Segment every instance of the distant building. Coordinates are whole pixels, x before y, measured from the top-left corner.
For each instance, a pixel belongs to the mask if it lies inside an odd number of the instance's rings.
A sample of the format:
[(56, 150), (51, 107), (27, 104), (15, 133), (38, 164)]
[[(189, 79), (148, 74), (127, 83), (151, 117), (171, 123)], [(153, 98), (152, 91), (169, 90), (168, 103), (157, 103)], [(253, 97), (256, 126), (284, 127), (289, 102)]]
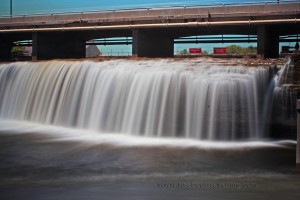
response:
[(87, 46), (86, 47), (86, 56), (87, 58), (98, 57), (102, 55), (101, 51), (100, 51), (96, 45), (89, 45)]

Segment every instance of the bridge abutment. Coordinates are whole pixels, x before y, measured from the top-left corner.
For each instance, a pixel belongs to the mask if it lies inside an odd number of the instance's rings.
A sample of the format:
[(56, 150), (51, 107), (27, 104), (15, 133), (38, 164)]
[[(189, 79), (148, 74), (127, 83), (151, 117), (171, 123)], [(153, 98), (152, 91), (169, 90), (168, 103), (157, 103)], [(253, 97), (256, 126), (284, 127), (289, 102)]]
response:
[(300, 171), (300, 101), (298, 98), (297, 103), (297, 141), (296, 156), (296, 168), (299, 173)]
[(279, 56), (279, 36), (276, 32), (276, 30), (272, 30), (272, 28), (265, 25), (263, 26), (259, 26), (257, 29), (257, 53), (258, 57), (265, 58), (278, 58)]
[(11, 61), (11, 55), (12, 57), (11, 53), (12, 43), (10, 42), (4, 41), (0, 41), (0, 61)]
[(85, 56), (86, 49), (85, 45), (85, 41), (80, 38), (78, 34), (70, 32), (58, 32), (40, 33), (34, 32), (32, 38), (32, 60), (43, 60), (61, 58), (63, 59), (68, 58), (84, 58)]
[(174, 41), (173, 37), (172, 37), (163, 31), (161, 30), (145, 30), (135, 29), (132, 33), (133, 42), (132, 47), (132, 55), (138, 57), (152, 57), (150, 58), (159, 57), (173, 57), (174, 55)]

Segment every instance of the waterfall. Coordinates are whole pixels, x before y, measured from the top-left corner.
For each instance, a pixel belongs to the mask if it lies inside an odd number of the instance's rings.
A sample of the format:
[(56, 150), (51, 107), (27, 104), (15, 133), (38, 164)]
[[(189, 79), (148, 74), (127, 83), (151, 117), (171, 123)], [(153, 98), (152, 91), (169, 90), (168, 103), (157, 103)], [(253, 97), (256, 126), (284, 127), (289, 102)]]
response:
[(208, 59), (180, 60), (114, 60), (98, 62), (86, 61), (69, 61), (27, 62), (4, 64), (0, 65), (0, 119), (28, 121), (59, 126), (70, 127), (108, 133), (118, 133), (149, 137), (174, 137), (191, 138), (205, 140), (222, 140), (253, 139), (262, 137), (265, 120), (264, 107), (268, 105), (267, 96), (270, 77), (268, 68), (260, 67), (245, 67), (235, 63), (213, 62)]
[(295, 133), (297, 116), (295, 108), (296, 108), (297, 95), (298, 91), (298, 84), (294, 74), (295, 69), (291, 59), (289, 58), (287, 62), (283, 67), (278, 73), (276, 80), (276, 85), (274, 91), (274, 100), (273, 117), (272, 121), (273, 123), (273, 127), (287, 135), (286, 130), (290, 130), (289, 132)]

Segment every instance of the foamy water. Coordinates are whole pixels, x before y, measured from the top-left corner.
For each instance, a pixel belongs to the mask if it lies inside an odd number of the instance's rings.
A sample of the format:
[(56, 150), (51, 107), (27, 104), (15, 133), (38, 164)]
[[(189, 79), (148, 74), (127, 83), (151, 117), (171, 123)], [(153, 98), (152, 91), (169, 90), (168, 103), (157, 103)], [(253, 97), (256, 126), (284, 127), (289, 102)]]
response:
[(16, 135), (36, 134), (42, 136), (46, 136), (45, 141), (51, 142), (68, 141), (94, 144), (101, 144), (114, 145), (122, 147), (130, 146), (131, 147), (137, 146), (142, 147), (155, 147), (184, 148), (213, 149), (240, 149), (268, 147), (289, 148), (288, 144), (296, 144), (296, 141), (292, 140), (288, 140), (270, 141), (272, 140), (253, 141), (249, 140), (245, 141), (229, 141), (225, 142), (219, 141), (202, 141), (184, 138), (147, 138), (140, 136), (136, 136), (111, 133), (101, 133), (93, 131), (89, 131), (82, 129), (67, 128), (54, 126), (44, 125), (34, 123), (15, 121), (0, 121), (0, 132), (11, 135)]

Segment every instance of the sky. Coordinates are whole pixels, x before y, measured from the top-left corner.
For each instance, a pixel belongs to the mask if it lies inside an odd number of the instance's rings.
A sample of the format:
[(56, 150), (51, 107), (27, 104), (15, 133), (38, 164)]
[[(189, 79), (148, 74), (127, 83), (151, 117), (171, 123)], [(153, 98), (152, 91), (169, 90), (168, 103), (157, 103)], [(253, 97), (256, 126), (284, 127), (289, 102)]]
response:
[[(118, 9), (131, 8), (148, 7), (171, 6), (197, 5), (204, 5), (229, 3), (250, 2), (262, 2), (265, 0), (12, 0), (13, 4), (13, 13), (18, 15), (23, 14), (49, 13), (60, 12), (84, 11), (99, 10)], [(0, 0), (0, 15), (9, 15), (10, 7), (10, 0)], [(269, 1), (277, 1), (275, 0), (266, 0)]]
[[(54, 13), (81, 11), (94, 11), (119, 9), (136, 8), (147, 8), (165, 6), (182, 6), (201, 5), (224, 4), (230, 4), (234, 3), (249, 2), (253, 3), (258, 2), (271, 1), (275, 2), (278, 0), (12, 0), (13, 4), (13, 15), (47, 14)], [(179, 44), (174, 46), (175, 52), (187, 48), (201, 47), (202, 49), (212, 53), (213, 47), (223, 47), (231, 44), (187, 44)], [(120, 46), (98, 46), (98, 48), (107, 53), (114, 52), (123, 52), (126, 56), (127, 52), (131, 54), (131, 45), (124, 45)], [(10, 0), (0, 0), (0, 16), (8, 16), (10, 13)], [(246, 43), (238, 45), (242, 46), (256, 46), (256, 44), (250, 43)]]

